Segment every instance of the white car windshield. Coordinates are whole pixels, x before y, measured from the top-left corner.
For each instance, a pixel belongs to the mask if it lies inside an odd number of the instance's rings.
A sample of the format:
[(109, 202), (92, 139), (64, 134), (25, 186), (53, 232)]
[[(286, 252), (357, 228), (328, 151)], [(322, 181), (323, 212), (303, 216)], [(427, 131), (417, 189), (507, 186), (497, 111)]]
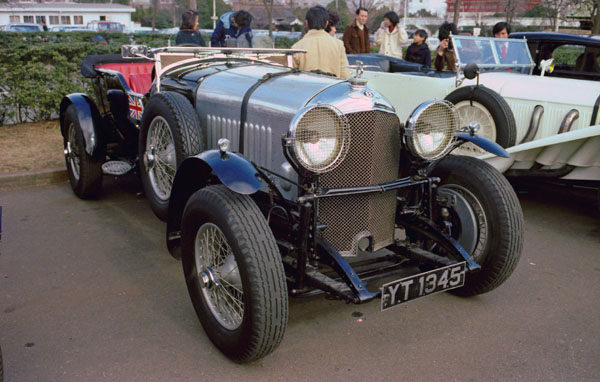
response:
[(504, 39), (484, 37), (460, 36), (453, 36), (452, 38), (457, 60), (459, 66), (464, 66), (470, 63), (476, 63), (480, 68), (490, 70), (511, 70), (529, 74), (534, 67), (534, 63), (531, 57), (525, 40), (517, 39)]

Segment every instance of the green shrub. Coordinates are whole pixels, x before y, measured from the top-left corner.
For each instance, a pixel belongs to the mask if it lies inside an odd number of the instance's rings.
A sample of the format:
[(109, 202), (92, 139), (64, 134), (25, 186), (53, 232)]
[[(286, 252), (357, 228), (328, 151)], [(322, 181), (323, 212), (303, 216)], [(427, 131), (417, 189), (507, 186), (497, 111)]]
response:
[[(61, 100), (67, 94), (77, 92), (92, 94), (91, 82), (81, 76), (80, 69), (83, 58), (88, 55), (119, 53), (122, 45), (132, 43), (156, 47), (174, 45), (175, 35), (153, 34), (140, 34), (130, 35), (117, 33), (101, 34), (85, 32), (74, 33), (55, 33), (51, 32), (37, 33), (24, 33), (0, 32), (0, 117), (5, 116), (7, 120), (17, 123), (48, 120), (57, 117)], [(289, 48), (296, 40), (278, 38), (275, 45), (279, 48)], [(106, 45), (91, 41), (93, 37), (100, 35), (105, 38)], [(205, 36), (206, 41), (210, 41), (210, 36)]]

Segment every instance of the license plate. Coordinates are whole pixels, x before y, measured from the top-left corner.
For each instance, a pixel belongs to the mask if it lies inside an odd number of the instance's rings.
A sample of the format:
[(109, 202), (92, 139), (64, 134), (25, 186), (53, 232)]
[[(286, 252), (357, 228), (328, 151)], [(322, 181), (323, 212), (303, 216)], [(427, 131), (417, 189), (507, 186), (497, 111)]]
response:
[(381, 296), (381, 311), (385, 310), (414, 299), (457, 288), (463, 286), (465, 281), (466, 267), (466, 262), (461, 262), (404, 278), (383, 285)]

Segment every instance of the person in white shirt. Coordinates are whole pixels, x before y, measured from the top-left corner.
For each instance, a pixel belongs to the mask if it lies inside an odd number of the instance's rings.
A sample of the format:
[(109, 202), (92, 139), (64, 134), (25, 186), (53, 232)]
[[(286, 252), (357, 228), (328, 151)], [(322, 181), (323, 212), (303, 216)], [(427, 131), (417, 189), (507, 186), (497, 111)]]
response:
[(402, 59), (403, 55), (403, 46), (409, 43), (407, 32), (399, 25), (399, 16), (394, 12), (392, 11), (385, 14), (383, 24), (375, 34), (375, 42), (380, 45), (379, 53), (384, 55), (396, 57)]

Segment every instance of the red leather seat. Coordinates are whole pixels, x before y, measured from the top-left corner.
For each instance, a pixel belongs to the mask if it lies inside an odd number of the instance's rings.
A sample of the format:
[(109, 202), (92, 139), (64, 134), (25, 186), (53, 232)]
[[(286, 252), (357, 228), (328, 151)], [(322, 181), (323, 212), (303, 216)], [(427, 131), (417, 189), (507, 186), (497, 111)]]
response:
[(134, 73), (129, 75), (129, 83), (130, 87), (134, 92), (144, 94), (149, 90), (152, 83), (151, 73)]
[(151, 75), (154, 64), (151, 62), (144, 62), (140, 63), (113, 63), (94, 66), (95, 68), (99, 68), (117, 71), (122, 74), (126, 82), (132, 91), (143, 94), (147, 92), (150, 87), (152, 82)]

